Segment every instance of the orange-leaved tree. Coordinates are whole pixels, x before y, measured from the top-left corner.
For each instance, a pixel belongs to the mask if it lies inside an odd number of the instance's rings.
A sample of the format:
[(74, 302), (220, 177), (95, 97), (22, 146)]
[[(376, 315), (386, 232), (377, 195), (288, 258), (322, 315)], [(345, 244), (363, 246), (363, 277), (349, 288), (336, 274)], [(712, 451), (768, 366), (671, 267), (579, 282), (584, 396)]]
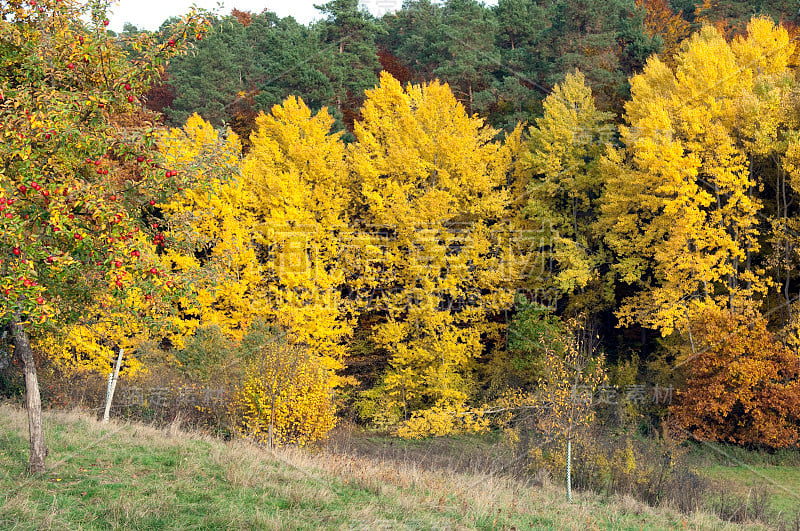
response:
[[(177, 284), (164, 269), (147, 259), (157, 255), (142, 220), (146, 219), (150, 200), (175, 191), (181, 184), (171, 169), (161, 167), (153, 150), (153, 136), (140, 128), (123, 127), (122, 118), (137, 109), (149, 82), (158, 79), (164, 63), (202, 33), (207, 24), (204, 14), (194, 12), (173, 28), (170, 37), (139, 35), (127, 45), (136, 58), (131, 60), (107, 30), (106, 2), (69, 0), (13, 1), (0, 2), (0, 121), (3, 125), (0, 153), (0, 322), (7, 328), (24, 370), (30, 429), (30, 473), (45, 471), (45, 449), (37, 374), (31, 347), (31, 338), (84, 318), (85, 308), (99, 305), (105, 313), (152, 305), (169, 294), (168, 286)], [(140, 294), (141, 303), (130, 305), (130, 297)]]
[(675, 12), (668, 0), (636, 0), (637, 7), (644, 10), (644, 28), (651, 37), (659, 36), (663, 42), (659, 56), (665, 63), (674, 66), (674, 57), (677, 53), (683, 40), (689, 36), (691, 27), (689, 22), (684, 19), (681, 12)]
[(694, 322), (695, 336), (701, 351), (680, 358), (682, 372), (685, 378), (677, 393), (676, 402), (669, 408), (676, 426), (697, 439), (779, 448), (794, 446), (800, 439), (800, 358), (795, 350), (782, 344), (767, 328), (766, 318), (756, 315), (744, 315), (722, 310), (709, 310)]

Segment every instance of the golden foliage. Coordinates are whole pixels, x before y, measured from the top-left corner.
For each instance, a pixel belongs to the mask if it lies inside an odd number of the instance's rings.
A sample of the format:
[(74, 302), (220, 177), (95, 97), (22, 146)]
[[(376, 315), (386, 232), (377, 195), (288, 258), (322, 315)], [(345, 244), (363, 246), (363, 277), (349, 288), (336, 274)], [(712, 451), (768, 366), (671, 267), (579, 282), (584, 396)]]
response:
[[(205, 186), (186, 191), (179, 200), (160, 205), (175, 223), (191, 226), (193, 247), (163, 256), (186, 273), (195, 275), (198, 307), (185, 311), (189, 332), (197, 326), (216, 326), (235, 343), (247, 342), (246, 332), (257, 322), (267, 322), (287, 332), (288, 346), (262, 348), (255, 353), (236, 399), (242, 421), (240, 428), (259, 438), (273, 425), (275, 441), (299, 443), (316, 439), (334, 425), (330, 389), (342, 382), (335, 372), (342, 367), (344, 341), (353, 328), (338, 290), (344, 275), (338, 262), (341, 243), (334, 235), (345, 221), (346, 191), (341, 181), (347, 176), (344, 165), (344, 148), (338, 136), (329, 134), (334, 120), (324, 110), (314, 115), (300, 99), (290, 98), (267, 114), (259, 116), (248, 157), (240, 159), (241, 144), (231, 132), (224, 140), (208, 123), (193, 115), (182, 130), (173, 130), (161, 140), (167, 155), (175, 164), (192, 164)], [(270, 401), (270, 421), (265, 424), (264, 400)]]
[(193, 323), (187, 331), (191, 333), (196, 326), (214, 324), (234, 339), (240, 339), (258, 313), (260, 306), (254, 287), (260, 282), (261, 273), (252, 244), (252, 217), (243, 206), (246, 202), (241, 179), (241, 145), (237, 136), (229, 131), (224, 139), (212, 126), (197, 115), (192, 115), (182, 129), (172, 129), (159, 140), (167, 160), (176, 166), (192, 168), (201, 186), (187, 190), (177, 199), (158, 205), (169, 216), (172, 240), (187, 232), (177, 249), (169, 251), (164, 258), (186, 274), (195, 277), (194, 289), (197, 293), (197, 307), (194, 312), (186, 313), (194, 316)]
[(602, 180), (598, 163), (613, 133), (611, 114), (597, 111), (591, 91), (580, 71), (567, 75), (564, 81), (556, 86), (544, 102), (544, 113), (529, 130), (530, 139), (523, 157), (528, 171), (520, 177), (528, 190), (518, 227), (540, 245), (529, 258), (529, 264), (552, 264), (546, 269), (542, 267), (531, 272), (528, 283), (536, 288), (573, 296), (576, 312), (607, 303), (602, 287), (600, 270), (607, 258), (595, 226)]
[(770, 284), (764, 270), (749, 259), (762, 248), (758, 238), (758, 217), (764, 205), (755, 192), (760, 186), (752, 169), (753, 157), (775, 150), (782, 117), (781, 109), (790, 76), (787, 66), (793, 50), (785, 30), (760, 17), (749, 24), (747, 37), (728, 43), (714, 28), (707, 26), (690, 38), (677, 56), (674, 70), (657, 58), (650, 58), (643, 73), (632, 78), (632, 100), (625, 106), (628, 125), (620, 128), (625, 149), (610, 151), (603, 165), (606, 179), (602, 208), (607, 243), (620, 257), (614, 269), (623, 282), (645, 288), (640, 294), (626, 299), (617, 313), (624, 325), (635, 321), (666, 334), (676, 330), (686, 333), (689, 322), (709, 308), (740, 307), (765, 293)]
[(437, 82), (404, 87), (385, 72), (378, 87), (368, 91), (361, 122), (355, 123), (356, 142), (348, 153), (354, 181), (351, 214), (360, 243), (351, 262), (357, 269), (352, 286), (376, 304), (367, 310), (384, 312), (385, 319), (372, 329), (377, 347), (389, 353), (389, 368), (382, 381), (383, 407), (403, 419), (409, 419), (413, 411), (438, 408), (413, 420), (412, 424), (439, 424), (437, 412), (461, 411), (472, 390), (474, 361), (482, 352), (481, 336), (497, 334), (498, 328), (488, 322), (487, 317), (512, 303), (510, 281), (517, 276), (502, 250), (507, 245), (509, 225), (504, 214), (511, 197), (502, 187), (510, 167), (510, 151), (493, 139), (496, 133), (478, 118), (469, 116), (448, 87)]
[(256, 119), (257, 131), (251, 136), (252, 147), (242, 166), (244, 205), (252, 217), (254, 225), (250, 229), (255, 245), (263, 249), (258, 258), (262, 266), (262, 296), (266, 296), (265, 309), (269, 318), (287, 329), (294, 342), (306, 344), (315, 351), (325, 356), (331, 369), (340, 367), (344, 352), (343, 341), (352, 334), (352, 323), (338, 289), (345, 279), (341, 255), (345, 244), (340, 235), (347, 222), (345, 209), (349, 201), (349, 192), (345, 186), (347, 175), (344, 159), (344, 147), (339, 134), (330, 134), (334, 120), (324, 108), (314, 115), (302, 100), (290, 96), (279, 106), (274, 106), (270, 115), (261, 115)]
[(397, 430), (397, 435), (403, 438), (420, 438), (432, 436), (442, 436), (460, 433), (479, 433), (488, 431), (490, 419), (486, 418), (480, 409), (476, 410), (458, 405), (452, 408), (448, 408), (437, 405), (431, 408), (414, 412), (410, 419), (400, 424)]
[(245, 378), (237, 390), (232, 404), (237, 420), (237, 429), (244, 435), (265, 443), (270, 446), (288, 444), (304, 445), (324, 437), (336, 423), (335, 410), (332, 399), (333, 379), (319, 356), (312, 355), (307, 348), (289, 345), (275, 340), (257, 346), (247, 370)]

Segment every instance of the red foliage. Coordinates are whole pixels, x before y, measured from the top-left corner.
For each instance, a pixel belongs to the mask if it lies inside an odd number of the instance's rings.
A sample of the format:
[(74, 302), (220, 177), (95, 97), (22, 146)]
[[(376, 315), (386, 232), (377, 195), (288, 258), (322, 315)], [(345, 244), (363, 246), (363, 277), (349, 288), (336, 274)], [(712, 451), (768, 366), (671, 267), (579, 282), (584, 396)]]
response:
[(405, 65), (395, 56), (389, 52), (384, 50), (378, 50), (378, 59), (383, 70), (389, 73), (403, 85), (411, 81), (412, 77), (410, 69)]
[(248, 27), (252, 22), (252, 13), (248, 11), (242, 11), (235, 8), (231, 11), (231, 16), (235, 17), (239, 23), (246, 27)]
[(144, 100), (145, 107), (153, 111), (164, 113), (165, 109), (170, 108), (177, 95), (176, 89), (172, 86), (168, 84), (168, 75), (164, 73), (161, 79), (162, 83), (152, 87), (146, 92)]

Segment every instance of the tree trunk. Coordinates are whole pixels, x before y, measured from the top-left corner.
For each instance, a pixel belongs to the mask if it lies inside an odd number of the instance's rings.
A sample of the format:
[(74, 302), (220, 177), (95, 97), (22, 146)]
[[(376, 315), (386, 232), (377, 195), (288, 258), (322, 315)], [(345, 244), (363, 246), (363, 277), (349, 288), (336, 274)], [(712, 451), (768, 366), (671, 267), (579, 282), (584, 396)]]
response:
[(268, 446), (271, 451), (274, 447), (274, 426), (276, 406), (276, 395), (275, 388), (273, 385), (273, 391), (271, 399), (270, 416), (270, 421), (268, 429)]
[(469, 103), (469, 112), (470, 116), (472, 115), (473, 111), (473, 93), (472, 84), (470, 80), (468, 83)]
[(28, 412), (30, 441), (30, 450), (29, 473), (38, 474), (45, 472), (45, 461), (47, 450), (45, 445), (40, 392), (34, 359), (28, 336), (22, 325), (15, 321), (9, 325), (12, 334), (15, 351), (22, 361), (26, 388), (26, 408)]

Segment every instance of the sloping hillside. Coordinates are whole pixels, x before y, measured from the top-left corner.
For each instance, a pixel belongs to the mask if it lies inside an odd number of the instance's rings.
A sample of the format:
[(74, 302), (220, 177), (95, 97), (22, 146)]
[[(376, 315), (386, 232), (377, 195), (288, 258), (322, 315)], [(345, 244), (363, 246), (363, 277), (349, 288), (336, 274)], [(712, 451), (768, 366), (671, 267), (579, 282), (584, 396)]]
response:
[(46, 418), (50, 470), (42, 477), (26, 478), (27, 428), (25, 412), (3, 404), (0, 412), (0, 529), (95, 529), (99, 528), (172, 529), (538, 529), (604, 529), (727, 528), (708, 514), (686, 518), (676, 512), (651, 509), (629, 499), (606, 499), (592, 495), (579, 495), (575, 504), (567, 505), (558, 486), (530, 487), (496, 477), (426, 472), (411, 466), (399, 466), (309, 450), (287, 449), (269, 452), (242, 442), (227, 443), (177, 430), (160, 431), (142, 425), (118, 423), (103, 425), (83, 413), (49, 412)]

